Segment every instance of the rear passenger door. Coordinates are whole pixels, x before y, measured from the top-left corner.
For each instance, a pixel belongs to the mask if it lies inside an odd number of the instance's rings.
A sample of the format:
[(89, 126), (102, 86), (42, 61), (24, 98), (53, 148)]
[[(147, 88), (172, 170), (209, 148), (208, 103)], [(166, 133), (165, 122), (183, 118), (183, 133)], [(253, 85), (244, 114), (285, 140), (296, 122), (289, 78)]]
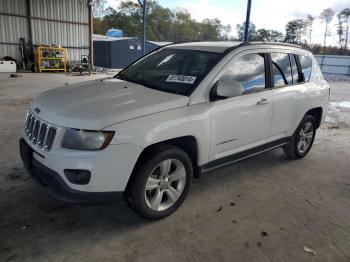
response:
[(305, 105), (307, 102), (307, 96), (308, 82), (311, 71), (311, 64), (309, 68), (305, 67), (303, 73), (300, 63), (299, 55), (296, 55), (292, 53), (282, 52), (271, 52), (270, 56), (271, 60), (272, 83), (274, 92), (274, 101), (273, 114), (270, 132), (271, 139), (277, 139), (289, 136), (291, 136), (300, 122), (302, 115), (305, 109)]

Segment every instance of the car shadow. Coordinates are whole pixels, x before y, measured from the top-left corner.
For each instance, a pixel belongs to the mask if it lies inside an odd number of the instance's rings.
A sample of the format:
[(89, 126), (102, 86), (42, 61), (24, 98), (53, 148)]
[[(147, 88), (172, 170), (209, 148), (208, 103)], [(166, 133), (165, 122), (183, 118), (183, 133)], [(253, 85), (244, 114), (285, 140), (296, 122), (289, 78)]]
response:
[[(69, 221), (76, 220), (75, 226), (81, 225), (88, 229), (90, 226), (95, 227), (97, 223), (104, 223), (115, 229), (125, 226), (136, 226), (151, 222), (141, 218), (121, 199), (113, 203), (92, 205), (85, 205), (65, 203), (53, 199), (44, 193), (29, 176), (21, 166), (15, 166), (5, 174), (5, 180), (13, 180), (13, 186), (6, 190), (1, 189), (0, 194), (8, 194), (8, 197), (1, 197), (0, 214), (7, 214), (6, 210), (11, 210), (15, 211), (14, 205), (22, 207), (22, 211), (27, 211), (26, 215), (33, 219), (40, 218), (41, 224), (54, 225), (63, 221)], [(199, 179), (194, 179), (193, 187), (191, 189), (191, 194), (203, 194), (203, 187), (211, 186), (214, 181), (219, 187), (228, 182), (233, 182), (240, 176), (240, 172), (244, 169), (244, 175), (245, 179), (250, 179), (250, 176), (257, 176), (257, 170), (276, 165), (282, 165), (289, 161), (280, 151), (276, 150), (243, 160), (239, 162), (222, 167), (206, 173)], [(11, 222), (15, 222), (17, 217), (19, 221), (23, 221), (23, 213), (15, 213), (11, 215)]]
[[(124, 201), (118, 201), (112, 204), (100, 205), (83, 205), (63, 203), (52, 199), (43, 192), (27, 175), (19, 163), (18, 165), (7, 170), (3, 174), (7, 183), (13, 185), (0, 191), (0, 235), (9, 236), (0, 253), (3, 252), (9, 256), (15, 252), (11, 247), (25, 244), (30, 238), (33, 242), (42, 239), (52, 239), (58, 239), (65, 242), (65, 245), (76, 243), (82, 238), (108, 239), (112, 237), (119, 236), (126, 232), (136, 231), (145, 225), (151, 224), (156, 222), (146, 220), (140, 217), (130, 209)], [(287, 160), (280, 151), (276, 150), (206, 173), (202, 179), (195, 179), (188, 198), (195, 198), (202, 195), (209, 195), (205, 190), (215, 187), (221, 188), (241, 180), (249, 180), (259, 175), (259, 170), (276, 165), (285, 165)], [(179, 210), (178, 216), (173, 216), (169, 219), (179, 220), (184, 217), (183, 211)], [(157, 228), (163, 224), (170, 223), (165, 220), (158, 222)], [(190, 205), (184, 209), (190, 209), (194, 199)], [(240, 175), (243, 169), (244, 178)]]

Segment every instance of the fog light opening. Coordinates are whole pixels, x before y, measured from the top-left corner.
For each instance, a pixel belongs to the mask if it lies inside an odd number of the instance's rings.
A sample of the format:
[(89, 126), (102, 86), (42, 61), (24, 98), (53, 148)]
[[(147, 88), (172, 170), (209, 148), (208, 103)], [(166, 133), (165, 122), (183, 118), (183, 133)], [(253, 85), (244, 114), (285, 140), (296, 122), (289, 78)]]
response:
[(71, 183), (81, 185), (85, 185), (89, 183), (91, 176), (91, 172), (87, 170), (71, 169), (66, 169), (65, 168), (64, 173), (66, 177)]

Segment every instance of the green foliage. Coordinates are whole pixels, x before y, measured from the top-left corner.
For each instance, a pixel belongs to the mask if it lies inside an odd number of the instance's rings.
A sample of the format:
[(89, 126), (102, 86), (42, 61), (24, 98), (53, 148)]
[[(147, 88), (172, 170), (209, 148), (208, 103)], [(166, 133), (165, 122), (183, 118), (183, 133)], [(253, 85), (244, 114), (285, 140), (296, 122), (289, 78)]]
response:
[(280, 32), (275, 30), (259, 29), (256, 32), (254, 40), (261, 41), (277, 42), (282, 42), (284, 39), (284, 35)]
[(104, 11), (104, 8), (107, 2), (105, 1), (107, 0), (93, 0), (93, 7), (92, 5), (93, 15), (95, 17), (101, 17)]
[(337, 29), (337, 33), (339, 38), (339, 44), (342, 49), (347, 49), (348, 44), (350, 21), (350, 8), (345, 8), (337, 15), (338, 19)]
[[(328, 8), (323, 10), (318, 18), (321, 22), (325, 24), (324, 39), (323, 45), (319, 44), (312, 44), (312, 27), (314, 22), (316, 18), (310, 15), (307, 15), (306, 19), (297, 19), (287, 22), (286, 27), (286, 34), (285, 41), (292, 43), (301, 44), (303, 48), (310, 50), (310, 51), (315, 54), (342, 55), (350, 55), (350, 50), (348, 50), (348, 46), (350, 23), (350, 8), (345, 8), (336, 15), (337, 19), (337, 24), (336, 22), (338, 39), (337, 44), (340, 46), (332, 46), (326, 45), (326, 40), (327, 36), (331, 35), (328, 26), (332, 23), (335, 13), (332, 9)], [(302, 43), (301, 39), (303, 35), (307, 35), (308, 41)]]
[(174, 11), (173, 28), (173, 36), (171, 40), (175, 42), (186, 41), (194, 40), (198, 40), (201, 33), (201, 28), (199, 24), (191, 18), (191, 16), (186, 9), (178, 9)]
[(321, 21), (328, 24), (329, 23), (331, 22), (335, 13), (331, 8), (327, 8), (325, 9), (321, 12), (320, 17)]
[[(188, 12), (187, 10), (179, 8), (172, 10), (171, 9), (162, 7), (157, 1), (147, 1), (147, 39), (155, 41), (171, 41), (175, 42), (180, 41), (203, 40), (220, 40), (226, 38), (231, 27), (222, 25), (219, 19), (205, 19), (201, 22), (195, 21)], [(137, 3), (130, 1), (122, 1), (117, 10), (110, 8), (106, 8), (104, 17), (94, 17), (94, 33), (105, 35), (106, 31), (111, 28), (116, 28), (124, 31), (124, 36), (133, 36), (140, 37), (142, 33), (142, 7)]]
[[(280, 42), (284, 40), (284, 36), (281, 32), (274, 30), (270, 30), (262, 28), (257, 30), (255, 24), (251, 22), (249, 26), (248, 33), (248, 34), (249, 41), (261, 41), (276, 42)], [(237, 24), (236, 27), (238, 38), (238, 40), (242, 41), (244, 40), (245, 26), (245, 22), (241, 23), (243, 24)]]
[(306, 34), (306, 30), (307, 30), (309, 24), (307, 20), (303, 19), (296, 19), (289, 21), (286, 25), (286, 30), (285, 41), (291, 43), (297, 44), (301, 44), (301, 39), (302, 35)]
[(350, 54), (350, 50), (345, 50), (336, 46), (324, 46), (320, 44), (306, 45), (305, 44), (301, 46), (304, 48), (312, 52), (313, 54), (328, 55), (345, 55), (349, 56)]
[[(242, 24), (237, 24), (236, 26), (236, 30), (239, 42), (240, 41), (244, 41), (244, 37), (246, 24), (244, 21)], [(249, 40), (253, 40), (255, 39), (256, 31), (256, 27), (254, 23), (250, 22), (249, 24), (248, 33), (248, 38)]]

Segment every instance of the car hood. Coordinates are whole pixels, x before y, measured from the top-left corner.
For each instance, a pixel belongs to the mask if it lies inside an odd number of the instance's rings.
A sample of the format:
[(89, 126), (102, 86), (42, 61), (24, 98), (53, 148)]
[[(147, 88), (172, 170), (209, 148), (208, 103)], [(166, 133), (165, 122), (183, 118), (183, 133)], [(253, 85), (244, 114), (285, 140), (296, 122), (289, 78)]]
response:
[(93, 130), (99, 130), (116, 123), (159, 112), (185, 106), (189, 103), (189, 97), (164, 92), (148, 88), (141, 85), (113, 78), (113, 79), (98, 80), (55, 88), (43, 93), (36, 98), (31, 105), (31, 111), (44, 120), (58, 126), (75, 128)]

